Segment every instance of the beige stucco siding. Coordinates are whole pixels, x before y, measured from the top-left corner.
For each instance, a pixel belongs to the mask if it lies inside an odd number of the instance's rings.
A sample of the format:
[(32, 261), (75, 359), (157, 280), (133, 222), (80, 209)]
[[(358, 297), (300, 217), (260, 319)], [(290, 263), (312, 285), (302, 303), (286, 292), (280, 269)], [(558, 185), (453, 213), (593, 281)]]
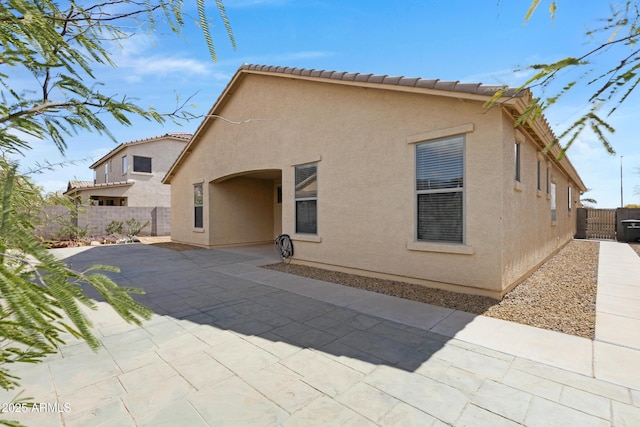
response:
[[(410, 281), (424, 281), (436, 286), (456, 285), (469, 291), (495, 293), (502, 289), (502, 175), (504, 123), (499, 108), (485, 113), (481, 102), (417, 94), (261, 76), (247, 75), (227, 104), (215, 113), (234, 121), (252, 120), (238, 125), (215, 119), (201, 129), (197, 143), (172, 179), (172, 236), (174, 240), (210, 246), (246, 241), (244, 227), (253, 221), (225, 221), (219, 211), (228, 198), (215, 187), (231, 183), (244, 192), (247, 183), (235, 178), (205, 186), (204, 230), (193, 231), (193, 185), (198, 182), (210, 183), (242, 172), (278, 169), (282, 171), (282, 231), (294, 236), (296, 262), (310, 262), (369, 273), (390, 275)], [(415, 142), (449, 134), (465, 134), (465, 245), (415, 244)], [(318, 161), (318, 236), (294, 235), (294, 165)], [(270, 202), (264, 195), (251, 209), (267, 213), (266, 205), (273, 202), (273, 189)], [(275, 220), (265, 213), (263, 225)], [(256, 231), (257, 236), (267, 236), (266, 232)], [(232, 233), (239, 234), (233, 242)]]
[(271, 181), (260, 179), (254, 179), (242, 177), (219, 183), (209, 183), (210, 217), (210, 231), (211, 240), (219, 245), (232, 244), (245, 244), (268, 241), (273, 239), (274, 216), (273, 211), (273, 186)]
[(80, 203), (88, 203), (90, 196), (107, 197), (119, 198), (123, 198), (127, 197), (130, 186), (124, 186), (108, 187), (98, 188), (94, 188), (87, 190), (78, 190), (77, 194), (80, 198)]
[[(138, 144), (126, 145), (122, 148), (115, 151), (113, 155), (109, 156), (95, 166), (97, 184), (105, 183), (105, 176), (104, 171), (106, 162), (110, 164), (109, 183), (123, 181), (133, 181), (134, 184), (118, 192), (119, 196), (127, 197), (127, 205), (140, 207), (163, 206), (170, 207), (170, 187), (162, 183), (163, 178), (185, 146), (187, 141), (169, 137), (165, 137)], [(134, 156), (150, 157), (152, 161), (152, 173), (133, 172)], [(102, 189), (92, 189), (84, 192), (93, 195), (101, 195), (112, 194)], [(122, 156), (127, 156), (127, 170), (122, 170)]]
[[(561, 170), (555, 157), (538, 146), (526, 135), (510, 126), (510, 119), (505, 116), (503, 125), (505, 142), (503, 149), (503, 174), (502, 185), (503, 199), (501, 204), (503, 209), (501, 234), (503, 257), (502, 287), (506, 289), (516, 284), (535, 268), (571, 240), (575, 233), (575, 210), (578, 206), (579, 196), (578, 184), (569, 180)], [(551, 196), (547, 192), (547, 167), (549, 170), (550, 180), (556, 184), (556, 209), (557, 221), (551, 222)], [(515, 153), (514, 144), (517, 139), (521, 144), (521, 179), (518, 184), (515, 179)], [(572, 188), (572, 211), (568, 212), (567, 189), (570, 184)], [(537, 163), (540, 159), (540, 190), (538, 190)]]

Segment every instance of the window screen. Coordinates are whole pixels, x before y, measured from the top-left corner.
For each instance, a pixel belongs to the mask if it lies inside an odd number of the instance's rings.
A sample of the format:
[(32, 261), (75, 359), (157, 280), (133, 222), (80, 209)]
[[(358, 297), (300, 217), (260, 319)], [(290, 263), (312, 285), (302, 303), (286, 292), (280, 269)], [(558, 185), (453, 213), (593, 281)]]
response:
[(133, 156), (133, 172), (139, 172), (152, 173), (152, 159), (149, 157), (137, 156)]
[(550, 187), (551, 185), (551, 219), (553, 223), (557, 220), (556, 203), (556, 184), (552, 182), (551, 181)]
[(194, 185), (194, 228), (203, 228), (203, 183), (199, 183)]
[(515, 142), (515, 180), (519, 182), (521, 182), (521, 160), (520, 162), (521, 154), (521, 144), (517, 142)]
[(317, 182), (317, 163), (312, 163), (295, 167), (295, 203), (296, 225), (296, 233), (317, 234), (317, 191), (318, 187)]
[(463, 243), (464, 222), (463, 218), (464, 206), (464, 136), (457, 136), (423, 143), (416, 146), (416, 194), (417, 240), (424, 241)]

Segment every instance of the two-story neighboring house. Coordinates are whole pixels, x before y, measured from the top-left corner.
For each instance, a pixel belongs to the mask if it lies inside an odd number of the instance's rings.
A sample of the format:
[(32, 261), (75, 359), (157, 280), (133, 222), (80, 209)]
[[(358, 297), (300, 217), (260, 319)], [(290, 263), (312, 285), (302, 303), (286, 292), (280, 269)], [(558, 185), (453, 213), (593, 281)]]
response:
[(64, 194), (73, 198), (79, 203), (110, 206), (125, 206), (144, 207), (157, 206), (170, 207), (170, 187), (161, 183), (162, 179), (189, 141), (192, 135), (187, 133), (168, 133), (163, 135), (129, 142), (122, 143), (90, 166), (94, 173), (94, 182), (73, 180), (69, 182), (67, 190)]

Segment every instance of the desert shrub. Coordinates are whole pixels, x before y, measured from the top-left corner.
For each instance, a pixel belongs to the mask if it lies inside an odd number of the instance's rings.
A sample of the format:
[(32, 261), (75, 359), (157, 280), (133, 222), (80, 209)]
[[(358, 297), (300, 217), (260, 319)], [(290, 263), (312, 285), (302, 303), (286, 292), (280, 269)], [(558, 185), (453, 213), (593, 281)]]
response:
[(130, 218), (130, 219), (126, 221), (126, 223), (128, 227), (128, 235), (132, 237), (137, 235), (145, 228), (149, 225), (149, 221), (147, 221), (143, 224), (139, 221), (134, 218)]
[(125, 224), (121, 221), (117, 221), (115, 220), (110, 222), (107, 226), (105, 231), (107, 235), (120, 234), (122, 234), (124, 225)]

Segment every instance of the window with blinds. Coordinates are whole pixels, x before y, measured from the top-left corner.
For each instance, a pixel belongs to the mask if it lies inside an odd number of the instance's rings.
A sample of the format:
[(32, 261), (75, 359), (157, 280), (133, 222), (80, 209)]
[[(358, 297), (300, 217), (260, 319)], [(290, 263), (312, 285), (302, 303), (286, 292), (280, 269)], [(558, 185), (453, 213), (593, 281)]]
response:
[(417, 229), (416, 237), (418, 241), (464, 243), (464, 136), (457, 136), (427, 142), (416, 145), (416, 219)]
[(317, 163), (309, 163), (311, 164), (300, 165), (295, 167), (295, 202), (296, 224), (296, 233), (317, 234), (317, 199), (318, 195), (317, 172)]

